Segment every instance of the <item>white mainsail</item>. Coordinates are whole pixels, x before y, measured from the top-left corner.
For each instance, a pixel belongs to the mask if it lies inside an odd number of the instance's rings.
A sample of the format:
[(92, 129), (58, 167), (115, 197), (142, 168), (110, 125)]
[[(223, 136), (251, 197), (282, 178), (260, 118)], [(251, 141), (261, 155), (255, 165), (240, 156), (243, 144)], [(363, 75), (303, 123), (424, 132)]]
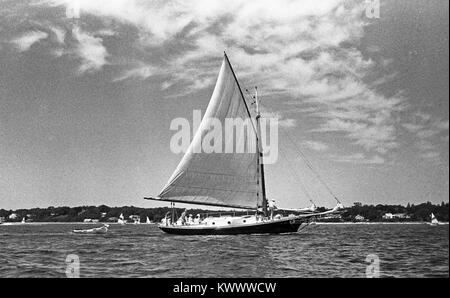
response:
[(431, 224), (439, 224), (439, 222), (433, 213), (431, 213)]
[(121, 213), (119, 217), (118, 222), (120, 224), (125, 224), (125, 222), (123, 214)]
[[(255, 209), (264, 205), (260, 169), (259, 151), (257, 147), (257, 133), (241, 90), (228, 59), (225, 55), (213, 93), (202, 121), (186, 153), (164, 188), (156, 199), (174, 202), (180, 202), (205, 205), (233, 207), (249, 209)], [(233, 137), (224, 137), (225, 119), (232, 119), (250, 122), (250, 128), (243, 131), (235, 130)], [(222, 136), (222, 153), (206, 153), (201, 150), (203, 142), (209, 142), (211, 135), (216, 133)], [(234, 148), (237, 139), (247, 146), (243, 153), (232, 152), (226, 154), (224, 148)], [(211, 126), (211, 119), (218, 119), (222, 126), (219, 132)]]

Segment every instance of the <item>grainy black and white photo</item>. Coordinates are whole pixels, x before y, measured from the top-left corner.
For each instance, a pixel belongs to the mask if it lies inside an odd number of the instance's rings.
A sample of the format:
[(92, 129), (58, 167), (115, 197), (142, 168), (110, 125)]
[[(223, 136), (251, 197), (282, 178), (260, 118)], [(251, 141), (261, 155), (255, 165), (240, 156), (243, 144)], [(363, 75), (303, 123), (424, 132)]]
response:
[[(270, 278), (449, 278), (449, 1), (443, 0), (29, 0), (0, 0), (0, 278), (183, 278), (183, 282), (174, 281), (167, 292), (179, 294), (238, 293), (275, 293), (283, 287)], [(258, 283), (242, 282), (207, 284), (208, 278), (265, 278)], [(205, 278), (205, 284), (188, 283), (185, 278)]]

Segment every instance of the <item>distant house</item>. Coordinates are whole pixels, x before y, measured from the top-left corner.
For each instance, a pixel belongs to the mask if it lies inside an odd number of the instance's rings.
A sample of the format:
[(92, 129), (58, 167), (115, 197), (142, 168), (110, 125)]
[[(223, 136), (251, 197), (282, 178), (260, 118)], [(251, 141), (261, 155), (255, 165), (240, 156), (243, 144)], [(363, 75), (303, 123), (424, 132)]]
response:
[(130, 215), (129, 218), (130, 220), (135, 221), (140, 221), (140, 216), (138, 215)]
[(92, 222), (92, 219), (86, 218), (86, 220), (85, 218), (83, 222), (88, 223)]
[(394, 219), (407, 219), (411, 218), (408, 214), (404, 213), (399, 213), (395, 214), (389, 213), (387, 213), (382, 216), (383, 219), (389, 219), (387, 220)]
[(102, 218), (106, 217), (107, 213), (106, 212), (102, 212), (101, 214), (101, 218)]
[(92, 219), (91, 222), (93, 223), (97, 223), (100, 221), (97, 219)]
[(18, 215), (15, 213), (13, 213), (9, 215), (8, 218), (12, 220), (14, 220), (18, 218)]
[(410, 216), (405, 213), (400, 213), (396, 214), (393, 214), (394, 218), (405, 219), (407, 219), (412, 218)]
[(381, 217), (384, 219), (393, 219), (394, 218), (392, 213), (386, 213)]
[(319, 218), (322, 219), (326, 220), (333, 219), (342, 219), (342, 215), (340, 214), (332, 214)]
[(366, 219), (364, 217), (360, 215), (356, 215), (355, 218), (356, 221), (363, 221)]

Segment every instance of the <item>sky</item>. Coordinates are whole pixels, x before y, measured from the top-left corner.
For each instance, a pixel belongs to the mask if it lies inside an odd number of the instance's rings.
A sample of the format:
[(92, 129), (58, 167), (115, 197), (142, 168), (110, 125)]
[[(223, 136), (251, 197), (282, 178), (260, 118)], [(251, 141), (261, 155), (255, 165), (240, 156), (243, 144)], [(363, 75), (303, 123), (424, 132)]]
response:
[(310, 198), (319, 206), (333, 206), (335, 201), (299, 156), (298, 149), (302, 151), (336, 196), (347, 206), (357, 202), (368, 204), (399, 204), (449, 201), (449, 3), (445, 0), (380, 0), (379, 18), (367, 13), (367, 4), (361, 0), (229, 0), (164, 1), (114, 0), (0, 0), (0, 208), (10, 209), (55, 206), (95, 205), (157, 207), (169, 204), (143, 200), (144, 196), (157, 196), (183, 155), (171, 152), (169, 145), (174, 132), (169, 129), (172, 120), (180, 116), (192, 121), (193, 109), (205, 111), (226, 50), (243, 90), (257, 85), (265, 117), (279, 117), (279, 162), (266, 166), (266, 184), (268, 197), (276, 200), (278, 206), (287, 208), (306, 207)]

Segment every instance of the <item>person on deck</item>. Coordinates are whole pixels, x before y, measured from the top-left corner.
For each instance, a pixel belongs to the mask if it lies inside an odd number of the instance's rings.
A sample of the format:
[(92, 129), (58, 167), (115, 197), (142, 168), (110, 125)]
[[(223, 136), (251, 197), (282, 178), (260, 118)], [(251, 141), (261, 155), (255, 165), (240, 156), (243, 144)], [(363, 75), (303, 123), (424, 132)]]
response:
[(194, 220), (194, 224), (200, 224), (201, 219), (200, 214), (197, 214), (197, 215)]
[(167, 212), (163, 219), (160, 221), (166, 226), (170, 225), (170, 212)]
[(177, 224), (181, 225), (185, 225), (186, 223), (186, 217), (187, 209), (185, 209), (181, 215), (177, 222)]
[(275, 200), (271, 199), (273, 200), (268, 200), (268, 204), (270, 213), (270, 217), (271, 221), (273, 219), (273, 215), (274, 211), (276, 208), (275, 204)]
[(167, 226), (169, 226), (171, 222), (170, 217), (170, 212), (167, 212), (165, 215), (164, 220), (163, 218), (163, 223)]

